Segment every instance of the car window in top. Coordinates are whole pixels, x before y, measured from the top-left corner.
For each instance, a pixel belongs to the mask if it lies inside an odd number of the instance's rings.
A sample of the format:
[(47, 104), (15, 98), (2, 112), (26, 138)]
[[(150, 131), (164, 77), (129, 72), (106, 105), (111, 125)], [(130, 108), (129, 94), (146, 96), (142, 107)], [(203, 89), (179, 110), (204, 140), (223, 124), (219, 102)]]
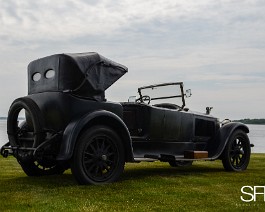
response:
[(49, 79), (54, 77), (55, 75), (55, 71), (51, 69), (50, 69), (46, 71), (45, 74), (45, 78)]
[(41, 78), (41, 74), (38, 72), (37, 72), (33, 74), (32, 79), (32, 80), (36, 82), (40, 80)]

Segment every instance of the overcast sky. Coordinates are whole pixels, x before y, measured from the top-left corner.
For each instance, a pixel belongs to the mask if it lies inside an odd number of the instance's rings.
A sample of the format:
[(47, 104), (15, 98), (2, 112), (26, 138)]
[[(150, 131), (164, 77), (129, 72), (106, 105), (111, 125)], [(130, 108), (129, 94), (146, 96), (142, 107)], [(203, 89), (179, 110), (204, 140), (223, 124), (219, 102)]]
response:
[(103, 0), (24, 0), (0, 0), (0, 116), (6, 116), (10, 105), (14, 99), (27, 95), (27, 66), (29, 62), (35, 59), (57, 53), (71, 53), (95, 51), (110, 59), (125, 65), (129, 68), (129, 72), (107, 91), (107, 99), (114, 101), (127, 101), (129, 96), (136, 95), (137, 87), (166, 82), (183, 81), (186, 89), (191, 88), (193, 96), (188, 99), (188, 107), (193, 110), (204, 112), (206, 106), (214, 106), (212, 114), (218, 117), (235, 119), (244, 118), (265, 118), (265, 0), (259, 0), (219, 0), (182, 0), (115, 0), (111, 1)]

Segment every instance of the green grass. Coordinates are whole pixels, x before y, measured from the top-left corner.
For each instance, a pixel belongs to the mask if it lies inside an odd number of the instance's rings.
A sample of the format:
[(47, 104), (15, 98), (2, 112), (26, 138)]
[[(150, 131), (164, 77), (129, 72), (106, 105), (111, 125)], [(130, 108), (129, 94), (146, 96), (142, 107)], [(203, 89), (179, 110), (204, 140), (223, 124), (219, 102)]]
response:
[(24, 174), (19, 165), (13, 157), (5, 158), (0, 157), (0, 211), (264, 211), (265, 203), (260, 195), (256, 202), (245, 203), (240, 200), (241, 192), (241, 187), (246, 185), (253, 186), (265, 186), (265, 154), (252, 154), (250, 165), (246, 171), (238, 173), (224, 171), (221, 161), (207, 162), (195, 162), (193, 166), (185, 168), (171, 168), (167, 163), (155, 162), (151, 163), (145, 162), (133, 164), (126, 164), (125, 171), (120, 181), (116, 183), (98, 186), (78, 186), (69, 170), (60, 176), (36, 177), (28, 177)]

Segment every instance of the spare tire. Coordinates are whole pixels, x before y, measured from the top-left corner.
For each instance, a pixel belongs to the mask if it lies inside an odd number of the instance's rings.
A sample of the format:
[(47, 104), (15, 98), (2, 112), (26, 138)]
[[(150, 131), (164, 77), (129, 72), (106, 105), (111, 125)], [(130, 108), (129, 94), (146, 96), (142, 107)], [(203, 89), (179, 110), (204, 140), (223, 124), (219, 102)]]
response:
[(13, 102), (10, 107), (8, 114), (7, 123), (7, 130), (8, 136), (11, 146), (20, 146), (18, 139), (18, 134), (20, 129), (18, 126), (18, 118), (20, 111), (24, 109), (27, 115), (27, 121), (32, 123), (33, 141), (32, 146), (30, 147), (34, 148), (36, 147), (43, 141), (44, 137), (43, 127), (44, 125), (44, 120), (40, 110), (37, 104), (31, 99), (27, 97), (23, 97), (15, 100)]
[[(46, 134), (43, 129), (44, 125), (44, 120), (41, 111), (36, 103), (31, 99), (27, 97), (23, 97), (15, 100), (10, 107), (8, 115), (7, 124), (8, 137), (10, 142), (11, 146), (25, 147), (30, 148), (36, 148), (44, 141)], [(62, 165), (57, 164), (56, 161), (48, 161), (44, 159), (37, 159), (32, 156), (33, 151), (31, 150), (27, 151), (23, 150), (15, 155), (24, 172), (29, 176), (38, 176), (58, 174), (62, 174), (66, 168)], [(25, 109), (26, 121), (18, 127), (18, 117), (21, 110)], [(26, 134), (29, 133), (32, 137), (31, 142), (26, 144), (21, 141), (24, 131), (27, 131)]]

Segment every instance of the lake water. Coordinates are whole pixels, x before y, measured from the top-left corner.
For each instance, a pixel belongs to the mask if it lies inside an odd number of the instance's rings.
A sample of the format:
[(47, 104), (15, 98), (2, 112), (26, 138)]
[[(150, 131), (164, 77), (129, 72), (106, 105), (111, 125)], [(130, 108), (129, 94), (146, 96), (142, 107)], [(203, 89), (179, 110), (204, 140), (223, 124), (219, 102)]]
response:
[[(253, 146), (252, 151), (254, 153), (265, 153), (265, 125), (246, 125), (249, 127), (250, 131), (250, 132), (248, 135), (251, 143), (254, 144), (254, 148)], [(0, 147), (6, 143), (7, 142), (8, 142), (6, 130), (6, 120), (0, 120)]]

